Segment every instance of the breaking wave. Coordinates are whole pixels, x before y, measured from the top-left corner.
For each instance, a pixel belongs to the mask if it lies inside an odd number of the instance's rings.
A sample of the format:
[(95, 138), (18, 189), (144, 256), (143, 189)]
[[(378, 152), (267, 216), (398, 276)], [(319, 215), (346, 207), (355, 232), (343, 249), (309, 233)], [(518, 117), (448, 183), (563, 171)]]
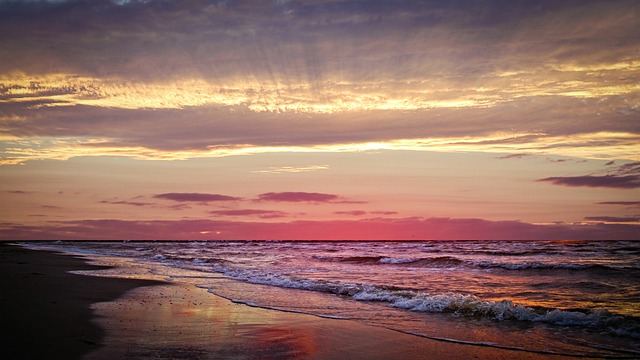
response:
[(435, 268), (461, 268), (465, 267), (470, 268), (492, 269), (515, 270), (581, 270), (604, 271), (639, 270), (637, 267), (631, 267), (609, 266), (601, 264), (583, 263), (550, 263), (533, 261), (513, 262), (483, 261), (475, 261), (465, 260), (452, 256), (420, 257), (415, 258), (409, 257), (405, 258), (381, 256), (348, 256), (344, 257), (318, 256), (314, 256), (315, 260), (327, 262), (336, 262), (356, 264), (375, 265), (400, 265), (416, 267)]
[(273, 274), (261, 274), (250, 271), (228, 271), (224, 274), (236, 279), (252, 283), (295, 289), (322, 292), (347, 297), (357, 301), (383, 302), (392, 307), (417, 312), (450, 314), (454, 316), (491, 319), (497, 321), (521, 321), (541, 323), (557, 326), (579, 327), (607, 332), (614, 335), (640, 339), (640, 319), (632, 316), (625, 316), (605, 311), (594, 311), (586, 309), (574, 309), (568, 310), (525, 306), (508, 300), (496, 301), (482, 299), (472, 294), (449, 293), (432, 294), (409, 289), (404, 289), (392, 286), (380, 286), (316, 280)]

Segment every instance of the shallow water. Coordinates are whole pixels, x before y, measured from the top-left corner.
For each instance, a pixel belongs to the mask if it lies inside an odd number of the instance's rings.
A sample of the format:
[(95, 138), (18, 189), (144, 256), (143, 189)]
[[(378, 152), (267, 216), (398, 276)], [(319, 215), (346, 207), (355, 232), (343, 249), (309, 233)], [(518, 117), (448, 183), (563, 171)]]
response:
[(350, 319), (430, 338), (508, 348), (518, 348), (527, 351), (624, 358), (640, 356), (640, 242), (620, 241), (441, 241), (415, 242), (252, 242), (77, 242), (33, 243), (35, 247), (53, 247), (58, 250), (100, 256), (114, 256), (133, 259), (153, 273), (174, 279), (189, 277), (196, 285), (222, 297), (252, 306), (312, 314), (325, 317)]

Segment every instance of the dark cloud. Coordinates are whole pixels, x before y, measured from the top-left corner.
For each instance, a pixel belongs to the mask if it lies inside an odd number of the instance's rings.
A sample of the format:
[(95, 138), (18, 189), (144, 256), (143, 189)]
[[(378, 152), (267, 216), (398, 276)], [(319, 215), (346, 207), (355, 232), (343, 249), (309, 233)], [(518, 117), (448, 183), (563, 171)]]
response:
[(640, 176), (640, 162), (634, 162), (632, 163), (627, 163), (620, 166), (615, 170), (615, 174), (620, 175), (633, 175)]
[(636, 206), (640, 206), (640, 201), (605, 201), (601, 202), (597, 202), (597, 204), (608, 205), (616, 205), (629, 206), (631, 207)]
[(155, 198), (164, 199), (182, 202), (206, 202), (229, 201), (234, 201), (241, 200), (241, 198), (224, 195), (217, 194), (199, 193), (165, 193), (152, 196)]
[(304, 202), (321, 203), (334, 202), (341, 201), (341, 197), (337, 195), (331, 194), (307, 192), (272, 192), (268, 193), (264, 193), (259, 195), (257, 199), (258, 201), (273, 202)]
[(638, 222), (640, 221), (640, 217), (629, 216), (627, 217), (622, 217), (602, 216), (591, 216), (583, 218), (586, 220), (591, 221), (613, 222), (623, 222), (621, 223), (630, 222)]
[[(581, 176), (557, 177), (550, 177), (536, 180), (542, 182), (550, 182), (556, 185), (561, 185), (575, 187), (599, 187), (606, 188), (631, 189), (640, 187), (640, 162), (630, 162), (613, 168), (609, 168), (602, 172), (606, 175), (597, 175), (593, 174)], [(607, 162), (606, 167), (612, 164)]]
[[(205, 0), (185, 1), (132, 1), (121, 5), (113, 0), (51, 2), (33, 1), (0, 2), (0, 34), (7, 60), (0, 66), (0, 70), (46, 71), (51, 67), (67, 72), (140, 77), (170, 76), (198, 73), (213, 79), (241, 74), (246, 71), (265, 80), (300, 77), (316, 83), (342, 69), (348, 74), (369, 79), (379, 76), (409, 79), (422, 71), (428, 74), (446, 69), (478, 75), (501, 64), (500, 57), (509, 55), (504, 46), (533, 62), (560, 58), (573, 60), (618, 56), (620, 51), (637, 44), (637, 36), (619, 36), (634, 34), (630, 27), (638, 22), (624, 15), (637, 13), (637, 5), (627, 1), (583, 1), (541, 2), (519, 1), (482, 2), (473, 0), (451, 2), (437, 1), (378, 1), (298, 2), (239, 1), (214, 3)], [(460, 59), (473, 59), (478, 65), (460, 64)]]
[(549, 182), (557, 185), (561, 185), (573, 187), (598, 187), (609, 188), (628, 189), (632, 189), (640, 187), (640, 176), (633, 175), (625, 176), (606, 175), (602, 176), (595, 176), (588, 175), (584, 176), (562, 177), (550, 177), (536, 180), (540, 182)]

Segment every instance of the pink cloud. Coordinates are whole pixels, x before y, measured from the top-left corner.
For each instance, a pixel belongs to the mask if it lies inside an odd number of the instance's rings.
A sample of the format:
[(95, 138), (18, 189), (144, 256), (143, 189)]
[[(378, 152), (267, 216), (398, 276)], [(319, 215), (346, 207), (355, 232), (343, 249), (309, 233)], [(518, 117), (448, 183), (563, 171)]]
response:
[(159, 194), (154, 196), (154, 198), (165, 199), (176, 201), (185, 202), (202, 202), (225, 201), (232, 201), (241, 200), (241, 198), (224, 195), (217, 194), (197, 193), (165, 193), (163, 194)]
[(350, 211), (338, 211), (334, 212), (334, 214), (339, 215), (346, 215), (357, 216), (361, 216), (367, 214), (367, 212), (366, 211), (358, 210), (354, 210)]
[(395, 215), (399, 213), (396, 211), (372, 211), (369, 213), (379, 215)]

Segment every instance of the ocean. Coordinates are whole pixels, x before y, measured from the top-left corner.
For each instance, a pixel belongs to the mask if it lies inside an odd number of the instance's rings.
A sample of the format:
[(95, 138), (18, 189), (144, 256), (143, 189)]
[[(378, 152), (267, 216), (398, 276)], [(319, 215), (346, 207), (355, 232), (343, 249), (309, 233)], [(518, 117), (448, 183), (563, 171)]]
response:
[(63, 242), (31, 242), (25, 246), (36, 249), (49, 249), (101, 259), (115, 259), (135, 264), (135, 269), (173, 281), (188, 281), (212, 294), (245, 305), (281, 311), (309, 314), (339, 321), (347, 319), (435, 340), (512, 349), (528, 352), (611, 358), (640, 358), (640, 241), (405, 241), (383, 242), (350, 241), (346, 242), (217, 241), (203, 242), (110, 242)]

